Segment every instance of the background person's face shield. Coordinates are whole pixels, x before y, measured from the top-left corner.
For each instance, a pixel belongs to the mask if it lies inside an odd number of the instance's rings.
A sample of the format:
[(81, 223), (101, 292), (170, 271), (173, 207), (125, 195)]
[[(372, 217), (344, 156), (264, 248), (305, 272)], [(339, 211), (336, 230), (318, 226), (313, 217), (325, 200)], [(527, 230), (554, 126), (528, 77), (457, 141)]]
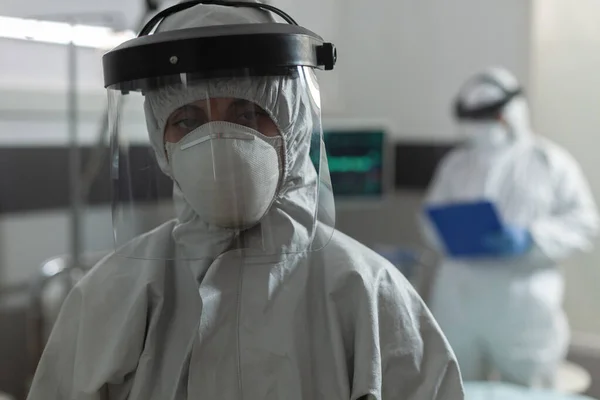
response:
[[(240, 250), (246, 256), (288, 254), (320, 249), (327, 243), (334, 230), (335, 210), (322, 134), (319, 92), (312, 68), (295, 67), (280, 75), (256, 75), (249, 70), (213, 71), (210, 77), (200, 77), (196, 74), (179, 74), (125, 82), (109, 86), (109, 118), (112, 146), (113, 216), (116, 253), (127, 257), (147, 259), (190, 259), (213, 258), (229, 250)], [(163, 242), (153, 243), (160, 236)], [(124, 87), (138, 89), (129, 92)]]

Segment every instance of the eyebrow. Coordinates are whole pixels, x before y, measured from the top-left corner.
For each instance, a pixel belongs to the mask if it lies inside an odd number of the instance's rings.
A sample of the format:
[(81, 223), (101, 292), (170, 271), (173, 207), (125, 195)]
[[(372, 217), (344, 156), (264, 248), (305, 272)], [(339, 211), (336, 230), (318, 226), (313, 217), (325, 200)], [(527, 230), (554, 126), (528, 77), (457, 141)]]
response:
[(247, 105), (258, 106), (257, 104), (248, 100), (244, 99), (237, 99), (231, 103), (228, 108), (231, 107), (236, 107), (243, 106)]
[(184, 111), (187, 109), (195, 109), (192, 111), (197, 112), (201, 112), (205, 115), (206, 115), (206, 111), (200, 107), (197, 106), (192, 104), (187, 104), (181, 107), (180, 107), (172, 112), (168, 119), (170, 122), (172, 118), (175, 118), (178, 114), (179, 113)]
[(236, 99), (229, 105), (227, 111), (235, 110), (239, 107), (253, 107), (254, 109), (269, 115), (265, 108), (252, 101), (244, 99)]

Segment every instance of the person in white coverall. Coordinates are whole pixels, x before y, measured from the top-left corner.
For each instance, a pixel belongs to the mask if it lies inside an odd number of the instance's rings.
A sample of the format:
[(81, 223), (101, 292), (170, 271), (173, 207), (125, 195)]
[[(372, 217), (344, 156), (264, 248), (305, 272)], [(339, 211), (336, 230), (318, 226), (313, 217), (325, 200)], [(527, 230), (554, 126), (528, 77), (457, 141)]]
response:
[[(565, 357), (569, 340), (569, 329), (562, 307), (564, 279), (557, 265), (577, 250), (589, 250), (598, 229), (597, 209), (585, 179), (576, 161), (564, 150), (555, 144), (534, 134), (530, 125), (528, 106), (516, 78), (503, 68), (491, 68), (467, 81), (461, 90), (456, 103), (456, 117), (468, 140), (443, 158), (426, 196), (426, 206), (432, 206), (482, 200), (493, 201), (505, 225), (505, 230), (480, 239), (492, 256), (483, 259), (473, 258), (454, 259), (448, 256), (443, 260), (432, 292), (431, 309), (457, 356), (464, 380), (485, 380), (492, 373), (499, 374), (504, 381), (530, 386), (551, 386), (558, 365)], [(441, 243), (429, 224), (426, 236), (438, 247)]]
[[(267, 62), (296, 62), (294, 44), (309, 39), (310, 34), (277, 36), (296, 27), (273, 22), (268, 12), (251, 8), (201, 4), (181, 9), (164, 18), (153, 35), (136, 39), (104, 57), (106, 85), (131, 94), (144, 84), (144, 108), (150, 137), (160, 169), (173, 180), (177, 217), (124, 245), (95, 266), (74, 288), (64, 304), (40, 362), (28, 398), (32, 400), (174, 400), (195, 399), (346, 400), (351, 399), (454, 400), (463, 399), (461, 379), (455, 357), (429, 310), (397, 269), (366, 247), (319, 221), (326, 192), (316, 192), (317, 181), (327, 182), (327, 170), (317, 171), (309, 157), (311, 138), (320, 127), (315, 108), (318, 86), (311, 69), (299, 66), (291, 75), (256, 73), (243, 78), (226, 76), (227, 67), (213, 76), (207, 73), (198, 79), (177, 69), (194, 55), (184, 51), (188, 43), (212, 43), (192, 48), (205, 57), (232, 44), (210, 35), (243, 30), (244, 48), (254, 47), (252, 32), (260, 30), (259, 45), (286, 43), (290, 50), (275, 58), (273, 51), (264, 52)], [(265, 66), (242, 49), (237, 53), (224, 52), (227, 62)], [(131, 53), (141, 73), (124, 63), (127, 79), (112, 67)], [(182, 39), (163, 63), (144, 62), (160, 56), (169, 40)], [(311, 64), (310, 47), (302, 45), (302, 63)], [(165, 79), (155, 76), (163, 70), (177, 72)], [(127, 128), (124, 122), (113, 129)], [(197, 63), (212, 61), (201, 57)]]

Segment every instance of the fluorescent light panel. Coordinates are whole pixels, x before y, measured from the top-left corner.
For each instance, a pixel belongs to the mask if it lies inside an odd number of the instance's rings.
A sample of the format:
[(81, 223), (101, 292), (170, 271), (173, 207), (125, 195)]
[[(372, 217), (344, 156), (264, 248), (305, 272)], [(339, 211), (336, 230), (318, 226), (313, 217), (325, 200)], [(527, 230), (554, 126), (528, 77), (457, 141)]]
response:
[(135, 37), (135, 33), (129, 30), (117, 32), (107, 27), (80, 25), (76, 24), (72, 25), (68, 23), (0, 16), (0, 38), (7, 38), (27, 40), (49, 43), (62, 44), (68, 44), (72, 42), (77, 46), (104, 49), (110, 49), (120, 44), (125, 41)]

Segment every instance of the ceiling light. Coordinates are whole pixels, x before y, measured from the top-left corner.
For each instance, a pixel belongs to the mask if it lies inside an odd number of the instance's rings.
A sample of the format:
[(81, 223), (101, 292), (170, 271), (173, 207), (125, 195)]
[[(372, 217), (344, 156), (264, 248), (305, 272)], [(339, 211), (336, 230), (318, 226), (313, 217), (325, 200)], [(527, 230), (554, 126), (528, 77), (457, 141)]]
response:
[(115, 31), (111, 28), (105, 27), (82, 25), (78, 24), (72, 25), (68, 23), (0, 16), (0, 38), (6, 38), (28, 40), (40, 42), (60, 44), (68, 44), (72, 43), (77, 46), (104, 49), (110, 49), (136, 36), (134, 32), (129, 30), (123, 31)]

